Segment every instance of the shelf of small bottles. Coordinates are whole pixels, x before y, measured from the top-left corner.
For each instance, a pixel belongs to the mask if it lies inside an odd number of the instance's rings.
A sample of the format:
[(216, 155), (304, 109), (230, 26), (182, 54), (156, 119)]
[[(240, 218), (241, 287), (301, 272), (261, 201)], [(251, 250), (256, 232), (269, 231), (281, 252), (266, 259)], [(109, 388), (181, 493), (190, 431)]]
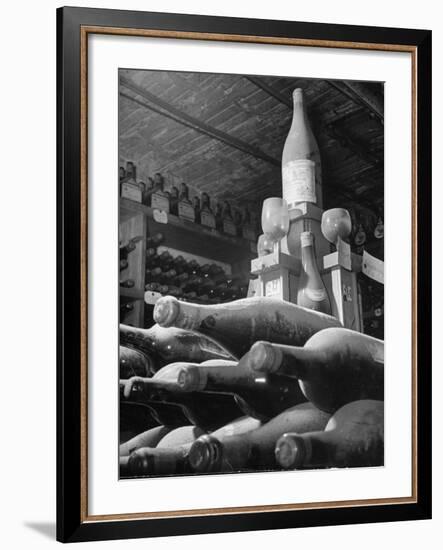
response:
[[(249, 281), (246, 275), (231, 275), (215, 264), (199, 264), (194, 260), (187, 262), (180, 254), (174, 258), (166, 251), (158, 255), (150, 256), (156, 258), (155, 265), (151, 266), (149, 256), (146, 260), (146, 291), (153, 293), (153, 297), (164, 295), (172, 295), (183, 301), (187, 301), (202, 304), (213, 304), (227, 302), (246, 297)], [(151, 253), (156, 249), (150, 248)]]
[(241, 237), (227, 235), (217, 230), (189, 221), (168, 213), (166, 223), (155, 221), (153, 209), (140, 203), (120, 197), (120, 220), (139, 214), (143, 214), (148, 218), (149, 234), (163, 232), (169, 242), (174, 242), (174, 246), (192, 253), (226, 262), (231, 264), (240, 260), (250, 259), (255, 256), (256, 252), (255, 242), (249, 241)]

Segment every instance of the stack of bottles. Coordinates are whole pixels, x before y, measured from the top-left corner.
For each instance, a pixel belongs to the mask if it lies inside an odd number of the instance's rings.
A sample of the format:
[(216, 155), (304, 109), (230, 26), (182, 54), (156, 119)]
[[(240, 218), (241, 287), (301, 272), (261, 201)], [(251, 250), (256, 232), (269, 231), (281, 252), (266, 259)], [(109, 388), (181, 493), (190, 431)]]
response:
[(248, 287), (248, 277), (241, 275), (234, 276), (226, 273), (222, 267), (216, 264), (201, 264), (194, 259), (188, 261), (181, 255), (173, 256), (167, 249), (159, 253), (157, 247), (163, 242), (163, 237), (160, 233), (148, 239), (148, 246), (146, 254), (145, 290), (176, 297), (184, 301), (205, 304), (215, 304), (239, 299), (246, 296)]
[[(239, 237), (255, 242), (257, 237), (258, 219), (246, 206), (240, 209), (232, 209), (228, 200), (220, 201), (210, 198), (208, 193), (194, 194), (191, 198), (188, 185), (183, 181), (178, 188), (175, 184), (167, 190), (164, 177), (160, 172), (155, 173), (153, 177), (149, 176), (146, 182), (137, 179), (137, 167), (132, 161), (128, 161), (125, 167), (120, 165), (120, 195), (130, 200), (134, 200), (153, 208), (158, 207), (156, 196), (167, 200), (168, 210), (171, 214), (195, 223), (217, 230), (222, 233), (232, 236)], [(127, 192), (128, 184), (136, 189), (138, 193)]]
[(171, 295), (158, 300), (154, 309), (155, 326), (147, 330), (120, 325), (121, 362), (120, 366), (121, 426), (120, 477), (191, 474), (195, 473), (376, 466), (383, 465), (384, 455), (384, 343), (380, 340), (345, 328), (332, 316), (277, 299), (253, 297), (223, 304), (200, 305), (181, 301)]

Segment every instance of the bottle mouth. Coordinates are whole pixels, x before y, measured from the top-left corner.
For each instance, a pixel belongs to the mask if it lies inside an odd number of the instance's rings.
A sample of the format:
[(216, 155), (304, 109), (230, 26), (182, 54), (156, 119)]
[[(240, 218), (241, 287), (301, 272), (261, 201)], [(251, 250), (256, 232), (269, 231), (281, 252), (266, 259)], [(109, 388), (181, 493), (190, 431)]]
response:
[(302, 100), (303, 96), (303, 91), (301, 88), (297, 88), (293, 90), (292, 95), (294, 101), (298, 101)]
[(304, 442), (302, 438), (295, 434), (285, 434), (276, 442), (275, 453), (276, 461), (283, 469), (296, 469), (301, 467), (304, 461), (305, 451)]
[(215, 437), (209, 436), (202, 436), (193, 443), (190, 449), (188, 459), (192, 469), (197, 472), (205, 472), (218, 470), (222, 460), (222, 445)]
[(154, 307), (153, 317), (155, 322), (162, 327), (168, 327), (173, 326), (179, 314), (180, 308), (179, 301), (175, 297), (171, 296), (166, 296), (159, 299), (156, 303)]
[(128, 472), (134, 475), (145, 475), (153, 472), (153, 462), (152, 457), (145, 452), (141, 453), (139, 451), (135, 451), (128, 457), (127, 468)]
[(275, 372), (281, 362), (279, 359), (280, 354), (269, 342), (256, 342), (251, 348), (248, 354), (248, 364), (251, 370), (261, 372)]
[(207, 378), (202, 370), (197, 367), (183, 367), (179, 372), (177, 378), (177, 383), (180, 389), (187, 392), (194, 391), (203, 390), (206, 385)]

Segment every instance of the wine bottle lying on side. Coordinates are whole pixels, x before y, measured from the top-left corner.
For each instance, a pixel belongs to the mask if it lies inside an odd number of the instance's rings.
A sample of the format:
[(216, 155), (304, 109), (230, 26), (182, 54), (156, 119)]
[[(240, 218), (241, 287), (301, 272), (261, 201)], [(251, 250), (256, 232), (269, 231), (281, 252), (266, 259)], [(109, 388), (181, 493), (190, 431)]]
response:
[[(189, 422), (208, 431), (216, 429), (242, 415), (243, 411), (236, 401), (233, 395), (226, 393), (207, 393), (195, 391), (189, 392), (183, 392), (178, 384), (174, 383), (174, 370), (182, 369), (183, 363), (177, 363), (164, 367), (152, 378), (135, 377), (122, 382), (125, 388), (122, 398), (128, 400), (147, 404), (156, 411), (167, 405), (179, 406)], [(158, 417), (161, 421), (162, 412), (160, 409)]]
[(198, 472), (220, 472), (226, 470), (238, 470), (247, 468), (260, 469), (275, 469), (277, 465), (274, 452), (276, 442), (285, 432), (294, 431), (301, 433), (324, 429), (331, 416), (319, 410), (310, 403), (302, 403), (285, 411), (268, 422), (257, 428), (240, 435), (229, 433), (225, 431), (218, 435), (213, 434), (200, 436), (192, 446), (189, 453), (189, 462), (192, 469)]
[(133, 376), (139, 376), (146, 377), (150, 376), (153, 371), (152, 368), (152, 362), (146, 354), (141, 351), (121, 346), (119, 348), (119, 363), (120, 379), (127, 379)]
[(347, 403), (363, 399), (384, 400), (384, 342), (359, 332), (343, 328), (330, 328), (321, 331), (312, 336), (303, 347), (287, 346), (263, 342), (256, 342), (243, 360), (248, 364), (252, 372), (265, 374), (272, 373), (298, 379), (304, 395), (319, 408), (331, 413)]
[(207, 360), (215, 359), (235, 360), (234, 356), (222, 346), (209, 337), (186, 330), (173, 327), (164, 328), (156, 325), (148, 329), (142, 329), (126, 325), (120, 323), (120, 343), (125, 346), (136, 348), (150, 356), (157, 370), (169, 363), (180, 361), (200, 363)]
[(265, 421), (275, 416), (290, 407), (306, 400), (300, 388), (297, 380), (289, 377), (257, 374), (247, 367), (247, 354), (238, 363), (224, 364), (216, 364), (216, 362), (209, 362), (200, 365), (184, 364), (178, 373), (177, 383), (183, 392), (222, 392), (234, 395), (237, 403), (244, 413)]
[[(129, 475), (158, 475), (192, 473), (188, 459), (189, 451), (195, 439), (178, 445), (171, 445), (171, 441), (160, 441), (159, 445), (155, 448), (146, 447), (138, 449), (131, 454), (129, 458), (126, 470)], [(213, 432), (214, 437), (223, 437), (223, 434), (239, 434), (247, 432), (260, 426), (260, 422), (256, 419), (248, 417), (241, 417)], [(195, 432), (192, 435), (193, 438), (199, 432)]]
[(195, 331), (213, 338), (237, 357), (244, 355), (250, 348), (253, 343), (259, 340), (265, 340), (281, 344), (302, 345), (315, 333), (325, 328), (341, 326), (341, 324), (335, 317), (304, 308), (280, 299), (256, 297), (242, 299), (222, 304), (208, 305), (201, 305), (181, 302), (172, 296), (166, 296), (159, 299), (155, 305), (153, 314), (155, 322), (164, 327), (175, 327)]
[(169, 426), (159, 425), (143, 432), (126, 442), (120, 445), (119, 452), (120, 457), (127, 456), (139, 448), (144, 447), (156, 447), (159, 442), (169, 433), (176, 430)]
[(330, 419), (324, 431), (315, 431), (303, 434), (295, 433), (284, 434), (277, 442), (275, 449), (277, 462), (285, 469), (379, 466), (384, 464), (384, 402), (373, 400), (362, 400), (347, 404), (336, 412)]

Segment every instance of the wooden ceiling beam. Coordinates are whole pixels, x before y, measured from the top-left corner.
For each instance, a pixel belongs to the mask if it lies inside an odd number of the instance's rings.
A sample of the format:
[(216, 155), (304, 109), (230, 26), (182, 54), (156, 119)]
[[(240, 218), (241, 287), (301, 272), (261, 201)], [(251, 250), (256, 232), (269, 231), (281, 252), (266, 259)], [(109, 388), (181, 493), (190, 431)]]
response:
[(384, 122), (384, 109), (383, 100), (373, 92), (362, 82), (344, 81), (327, 80), (328, 84), (336, 89), (355, 103), (365, 107), (382, 125)]
[(262, 151), (258, 148), (247, 143), (235, 137), (217, 129), (176, 108), (152, 93), (137, 85), (127, 78), (120, 77), (120, 85), (143, 98), (142, 100), (121, 92), (120, 95), (136, 103), (161, 115), (171, 119), (187, 127), (195, 130), (254, 157), (279, 167), (281, 166), (281, 162)]
[(246, 76), (245, 78), (258, 87), (276, 99), (283, 104), (292, 109), (292, 102), (288, 97), (277, 90), (272, 86), (268, 84), (259, 77), (253, 76)]

